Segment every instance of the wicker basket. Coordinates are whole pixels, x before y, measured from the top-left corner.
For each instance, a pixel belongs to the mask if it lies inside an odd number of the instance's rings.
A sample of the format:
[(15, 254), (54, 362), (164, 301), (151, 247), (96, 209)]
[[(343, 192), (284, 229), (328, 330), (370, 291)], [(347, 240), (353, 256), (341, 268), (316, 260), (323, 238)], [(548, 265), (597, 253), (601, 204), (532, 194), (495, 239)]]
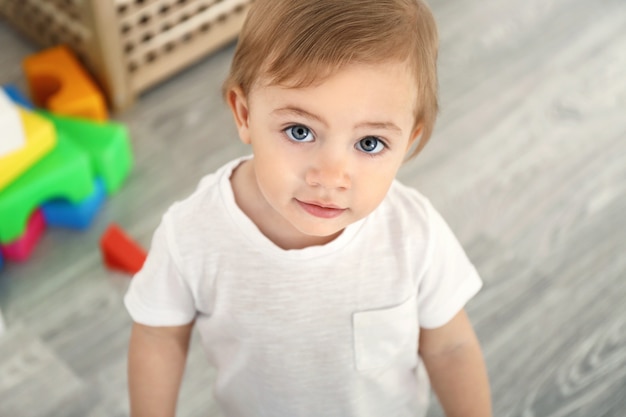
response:
[(0, 13), (12, 24), (40, 45), (46, 47), (61, 44), (67, 44), (95, 75), (104, 89), (113, 108), (118, 110), (129, 106), (138, 94), (235, 38), (239, 32), (249, 6), (253, 0), (0, 0)]

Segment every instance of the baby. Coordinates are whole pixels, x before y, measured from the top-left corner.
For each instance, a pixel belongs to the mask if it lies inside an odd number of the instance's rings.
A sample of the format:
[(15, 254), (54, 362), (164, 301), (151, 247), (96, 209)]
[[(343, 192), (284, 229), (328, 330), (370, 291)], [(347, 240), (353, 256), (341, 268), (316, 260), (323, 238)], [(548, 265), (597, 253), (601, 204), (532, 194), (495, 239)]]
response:
[(132, 417), (174, 416), (193, 326), (199, 331), (209, 362), (217, 369), (213, 395), (225, 417), (413, 417), (426, 415), (430, 382), (447, 416), (491, 417), (489, 386), (481, 349), (463, 307), (481, 288), (481, 280), (448, 226), (424, 196), (393, 179), (407, 156), (417, 155), (431, 136), (437, 113), (437, 30), (431, 11), (421, 0), (255, 0), (244, 25), (224, 89), (241, 141), (251, 146), (252, 155), (236, 159), (204, 178), (192, 196), (171, 206), (155, 232), (147, 262), (132, 282), (124, 301), (134, 321), (129, 350), (129, 386)]

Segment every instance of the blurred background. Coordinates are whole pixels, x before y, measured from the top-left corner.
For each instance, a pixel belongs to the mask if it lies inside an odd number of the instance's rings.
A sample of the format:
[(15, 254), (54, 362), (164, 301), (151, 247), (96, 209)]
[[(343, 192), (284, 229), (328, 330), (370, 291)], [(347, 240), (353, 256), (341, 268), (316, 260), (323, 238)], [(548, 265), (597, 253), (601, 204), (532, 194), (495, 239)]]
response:
[[(433, 138), (422, 153), (403, 167), (398, 178), (427, 195), (453, 228), (485, 281), (485, 287), (467, 307), (482, 343), (491, 379), (495, 415), (511, 417), (622, 417), (626, 415), (626, 2), (622, 0), (430, 0), (438, 22), (441, 41), (439, 68), (441, 111)], [(145, 36), (161, 14), (180, 13), (180, 25), (197, 24), (192, 35), (180, 31), (178, 41), (207, 45), (213, 26), (194, 21), (194, 14), (208, 14), (208, 8), (196, 7), (190, 12), (193, 0), (117, 0), (113, 8), (91, 11), (102, 16), (115, 12), (122, 23), (98, 29), (103, 43), (97, 47), (84, 41), (75, 53), (84, 60), (99, 58), (100, 77), (109, 83), (108, 97), (114, 106), (110, 119), (128, 128), (135, 166), (119, 191), (108, 197), (87, 231), (48, 228), (27, 262), (6, 262), (0, 273), (0, 305), (6, 328), (0, 338), (0, 416), (127, 417), (126, 352), (131, 321), (121, 302), (130, 276), (108, 269), (103, 263), (98, 241), (113, 221), (146, 249), (165, 209), (192, 192), (200, 178), (235, 157), (250, 151), (238, 141), (229, 111), (221, 99), (220, 88), (234, 50), (234, 41), (223, 38), (209, 51), (198, 49), (169, 56), (163, 51), (182, 50), (177, 43)], [(194, 338), (179, 404), (179, 417), (219, 415), (211, 398), (212, 372)], [(5, 19), (0, 21), (0, 83), (29, 92), (21, 61), (43, 48)], [(146, 7), (156, 10), (145, 23), (136, 12)], [(161, 75), (149, 69), (154, 63), (168, 67)], [(79, 7), (81, 1), (45, 1)], [(428, 417), (443, 415), (436, 403)], [(71, 31), (54, 41), (72, 41)], [(125, 28), (123, 22), (135, 22), (137, 27)], [(229, 20), (219, 13), (214, 22)], [(246, 13), (243, 3), (236, 13)], [(171, 61), (185, 63), (178, 69)]]

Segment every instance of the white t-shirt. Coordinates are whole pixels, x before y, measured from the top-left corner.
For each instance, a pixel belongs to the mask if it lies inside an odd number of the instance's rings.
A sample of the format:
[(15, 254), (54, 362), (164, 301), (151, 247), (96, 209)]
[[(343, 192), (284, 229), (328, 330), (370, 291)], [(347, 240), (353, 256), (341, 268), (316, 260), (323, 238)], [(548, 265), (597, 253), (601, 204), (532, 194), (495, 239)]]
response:
[(419, 328), (435, 328), (446, 324), (482, 286), (480, 278), (446, 223), (423, 196), (395, 181), (381, 205), (366, 218), (346, 228), (340, 236), (328, 244), (297, 250), (283, 250), (272, 243), (236, 205), (229, 178), (242, 159), (237, 159), (204, 178), (192, 196), (170, 207), (153, 237), (151, 249), (143, 268), (133, 279), (124, 301), (134, 321), (151, 326), (185, 325), (195, 319), (208, 359), (216, 368), (215, 397), (225, 417), (413, 417), (425, 415), (429, 391), (428, 379), (417, 353)]

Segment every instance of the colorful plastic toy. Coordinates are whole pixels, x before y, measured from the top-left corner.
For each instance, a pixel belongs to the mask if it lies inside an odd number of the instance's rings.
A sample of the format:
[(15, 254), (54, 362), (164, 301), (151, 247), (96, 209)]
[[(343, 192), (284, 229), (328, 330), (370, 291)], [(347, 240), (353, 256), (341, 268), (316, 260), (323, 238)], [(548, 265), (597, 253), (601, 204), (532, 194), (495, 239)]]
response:
[(95, 176), (103, 179), (107, 194), (113, 194), (119, 189), (129, 173), (133, 162), (131, 147), (126, 128), (121, 124), (110, 122), (100, 123), (68, 117), (54, 115), (48, 112), (38, 112), (53, 123), (58, 132), (62, 133), (88, 154), (92, 163)]
[(59, 115), (64, 115), (82, 117), (102, 122), (108, 118), (104, 97), (94, 82), (69, 49), (64, 46), (58, 46), (30, 56), (23, 61), (23, 68), (29, 85), (31, 96), (36, 106), (45, 108)]
[(13, 103), (4, 90), (0, 89), (0, 130), (1, 134), (0, 139), (0, 157), (8, 155), (22, 148), (25, 144), (25, 133), (22, 124), (21, 118), (18, 109)]
[(115, 224), (111, 224), (102, 236), (100, 244), (105, 264), (110, 268), (131, 274), (137, 273), (142, 267), (146, 258), (146, 252), (136, 243), (129, 237), (124, 232), (120, 227)]
[[(29, 257), (46, 227), (51, 226), (84, 229), (88, 227), (101, 207), (107, 195), (117, 192), (130, 172), (133, 162), (131, 147), (126, 128), (119, 123), (105, 122), (106, 111), (102, 97), (84, 71), (69, 52), (61, 46), (25, 59), (24, 66), (35, 102), (57, 113), (39, 110), (31, 111), (34, 107), (15, 86), (7, 85), (0, 88), (5, 107), (16, 110), (25, 139), (22, 148), (5, 156), (0, 156), (0, 269), (6, 261), (24, 261)], [(110, 267), (130, 273), (140, 270), (146, 256), (145, 252), (116, 226), (108, 230), (101, 243), (105, 260)]]
[(19, 239), (7, 244), (0, 244), (0, 251), (7, 260), (18, 262), (22, 262), (28, 259), (42, 235), (46, 227), (44, 216), (41, 210), (37, 209), (29, 218), (25, 233)]
[(32, 165), (39, 160), (45, 155), (50, 152), (56, 142), (56, 135), (54, 126), (51, 122), (36, 114), (26, 110), (18, 109), (19, 114), (21, 119), (25, 134), (26, 142), (22, 148), (10, 154), (0, 158), (0, 192), (12, 181), (18, 177)]
[(91, 164), (86, 153), (79, 148), (60, 131), (57, 137), (57, 146), (21, 176), (0, 192), (0, 243), (5, 244), (14, 240), (24, 233), (28, 217), (31, 212), (45, 202), (55, 198), (63, 198), (73, 203), (78, 203), (94, 193), (93, 177)]
[(80, 230), (84, 230), (90, 225), (102, 206), (106, 196), (103, 179), (97, 179), (94, 183), (94, 192), (88, 197), (77, 204), (73, 204), (68, 201), (61, 199), (56, 199), (43, 204), (41, 208), (47, 224), (52, 227), (61, 227)]

